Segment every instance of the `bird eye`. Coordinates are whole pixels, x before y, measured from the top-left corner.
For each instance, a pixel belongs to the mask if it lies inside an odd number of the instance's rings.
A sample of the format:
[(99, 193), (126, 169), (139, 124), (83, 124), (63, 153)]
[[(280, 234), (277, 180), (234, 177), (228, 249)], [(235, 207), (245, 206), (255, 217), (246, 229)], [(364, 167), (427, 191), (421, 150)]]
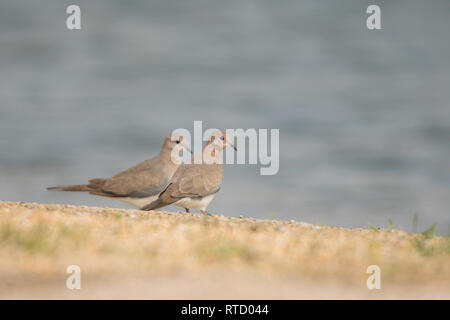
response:
[(179, 144), (180, 142), (180, 140), (176, 140), (176, 143)]
[(224, 136), (222, 136), (221, 135), (220, 140), (224, 141)]

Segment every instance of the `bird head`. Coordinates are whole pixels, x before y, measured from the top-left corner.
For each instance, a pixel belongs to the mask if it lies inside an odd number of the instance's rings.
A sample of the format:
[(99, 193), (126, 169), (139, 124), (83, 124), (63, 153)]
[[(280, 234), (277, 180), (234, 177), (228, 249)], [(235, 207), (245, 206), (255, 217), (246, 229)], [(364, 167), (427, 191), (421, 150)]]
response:
[(180, 157), (183, 150), (184, 150), (192, 154), (190, 147), (189, 139), (188, 139), (181, 134), (176, 132), (173, 132), (166, 137), (164, 143), (163, 147), (163, 151), (167, 152), (171, 157), (172, 161), (177, 164), (181, 164), (181, 160)]
[(228, 147), (232, 147), (233, 149), (237, 151), (237, 149), (232, 143), (232, 138), (223, 130), (215, 130), (212, 134), (207, 144), (212, 146), (220, 151), (224, 150)]

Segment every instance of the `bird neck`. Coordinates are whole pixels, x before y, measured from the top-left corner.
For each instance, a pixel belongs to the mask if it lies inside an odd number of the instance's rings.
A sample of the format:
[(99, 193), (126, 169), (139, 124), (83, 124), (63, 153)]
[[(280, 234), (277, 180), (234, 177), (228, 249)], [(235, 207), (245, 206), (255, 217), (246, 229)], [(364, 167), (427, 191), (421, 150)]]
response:
[(171, 152), (174, 150), (169, 148), (163, 147), (160, 153), (160, 157), (165, 160), (167, 160), (169, 164), (174, 166), (176, 167), (180, 165), (182, 161), (180, 156), (179, 153), (175, 152)]
[(208, 141), (208, 142), (202, 150), (201, 157), (202, 155), (203, 163), (210, 164), (222, 164), (221, 151), (217, 146), (210, 141)]

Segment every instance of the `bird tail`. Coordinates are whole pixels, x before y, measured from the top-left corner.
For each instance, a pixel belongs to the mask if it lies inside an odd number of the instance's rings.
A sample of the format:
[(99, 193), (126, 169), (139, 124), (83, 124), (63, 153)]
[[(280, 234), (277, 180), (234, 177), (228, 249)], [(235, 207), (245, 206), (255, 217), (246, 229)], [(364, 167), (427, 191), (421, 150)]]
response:
[(89, 185), (69, 185), (67, 186), (61, 186), (49, 187), (45, 188), (48, 190), (57, 191), (72, 191), (85, 192), (93, 190), (89, 188)]
[(45, 188), (48, 190), (57, 191), (67, 191), (84, 192), (88, 192), (95, 191), (103, 186), (103, 185), (106, 181), (106, 179), (98, 178), (94, 178), (96, 179), (91, 179), (89, 180), (89, 184), (73, 185), (61, 186), (49, 187)]

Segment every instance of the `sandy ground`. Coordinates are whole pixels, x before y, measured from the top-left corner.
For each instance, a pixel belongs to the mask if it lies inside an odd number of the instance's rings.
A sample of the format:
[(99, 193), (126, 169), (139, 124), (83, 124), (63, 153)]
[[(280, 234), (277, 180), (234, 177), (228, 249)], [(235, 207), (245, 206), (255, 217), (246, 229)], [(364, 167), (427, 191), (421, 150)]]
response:
[(378, 290), (368, 290), (363, 282), (360, 287), (339, 282), (296, 282), (282, 281), (276, 282), (265, 279), (238, 276), (234, 277), (225, 274), (212, 276), (211, 275), (194, 277), (190, 276), (159, 277), (155, 278), (144, 277), (116, 278), (99, 280), (91, 279), (82, 282), (81, 290), (68, 290), (65, 285), (65, 280), (14, 286), (7, 286), (4, 291), (0, 293), (0, 299), (276, 299), (365, 299), (450, 299), (450, 291), (447, 285), (413, 285), (392, 286)]
[[(198, 214), (174, 213), (27, 203), (0, 202), (0, 299), (395, 299), (450, 299), (450, 240), (445, 237), (436, 237), (432, 235), (410, 234), (400, 230), (382, 230), (348, 229), (314, 225), (293, 221), (261, 220), (250, 218), (233, 218), (220, 215), (205, 216)], [(81, 269), (81, 290), (69, 290), (66, 286), (67, 275), (66, 268), (70, 265), (78, 265)], [(365, 271), (370, 264), (381, 268), (381, 289), (369, 290), (365, 284), (369, 275)]]

